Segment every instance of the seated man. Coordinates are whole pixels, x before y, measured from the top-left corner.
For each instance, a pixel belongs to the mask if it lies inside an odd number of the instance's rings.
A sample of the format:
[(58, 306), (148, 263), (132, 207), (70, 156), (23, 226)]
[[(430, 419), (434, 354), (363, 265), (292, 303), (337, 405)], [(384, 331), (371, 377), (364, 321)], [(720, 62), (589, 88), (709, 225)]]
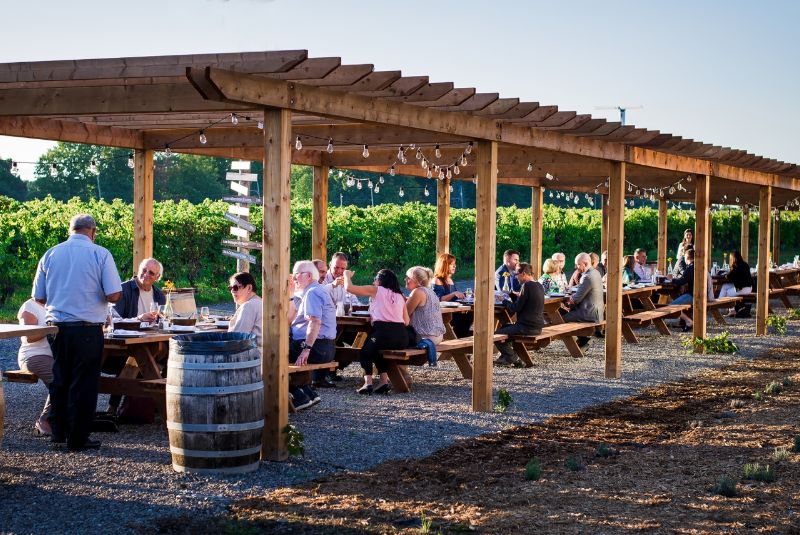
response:
[(519, 263), (519, 251), (509, 249), (504, 252), (503, 257), (503, 264), (495, 271), (495, 287), (497, 291), (503, 291), (507, 279), (509, 292), (518, 296), (521, 288), (520, 283), (515, 276), (516, 269)]
[(324, 260), (318, 259), (312, 260), (320, 275), (318, 281), (321, 284), (325, 284), (325, 280), (328, 272), (328, 268), (324, 261)]
[[(332, 362), (335, 355), (336, 317), (333, 302), (328, 292), (317, 281), (320, 276), (312, 261), (296, 261), (293, 271), (295, 286), (302, 294), (295, 316), (292, 320), (289, 359), (291, 363), (300, 366), (308, 364)], [(299, 386), (289, 388), (297, 409), (305, 408), (319, 401), (319, 396), (309, 383)], [(316, 385), (333, 386), (332, 382), (326, 377), (326, 370), (319, 370), (311, 373)]]
[(635, 259), (634, 268), (634, 273), (638, 276), (638, 282), (651, 282), (652, 278), (651, 270), (647, 265), (647, 251), (641, 248), (637, 248), (634, 255)]
[[(509, 323), (502, 326), (495, 332), (499, 334), (508, 334), (535, 335), (540, 334), (544, 325), (543, 309), (544, 305), (544, 290), (542, 285), (533, 278), (532, 266), (526, 263), (522, 263), (517, 266), (515, 275), (520, 284), (520, 293), (515, 302), (506, 299), (503, 304), (512, 314), (516, 314), (517, 319), (516, 323)], [(511, 339), (496, 344), (500, 352), (500, 357), (495, 361), (495, 365), (522, 367), (522, 362), (513, 350)]]
[[(598, 323), (603, 319), (604, 303), (602, 278), (598, 271), (591, 266), (591, 258), (588, 253), (582, 252), (575, 257), (575, 266), (582, 274), (577, 290), (567, 302), (572, 310), (562, 316), (565, 322), (575, 322)], [(590, 338), (582, 335), (578, 340), (578, 345), (582, 349), (589, 345)]]
[[(158, 312), (150, 312), (151, 304), (164, 305), (166, 301), (164, 293), (154, 285), (161, 278), (163, 271), (162, 263), (153, 258), (146, 258), (140, 264), (137, 274), (129, 280), (122, 284), (122, 296), (114, 305), (115, 312), (125, 319), (133, 319), (145, 322), (152, 322), (158, 318)], [(126, 363), (126, 356), (114, 356), (105, 360), (101, 371), (113, 375), (119, 375)], [(121, 401), (121, 395), (114, 394), (109, 397), (107, 412), (111, 415), (117, 414)]]

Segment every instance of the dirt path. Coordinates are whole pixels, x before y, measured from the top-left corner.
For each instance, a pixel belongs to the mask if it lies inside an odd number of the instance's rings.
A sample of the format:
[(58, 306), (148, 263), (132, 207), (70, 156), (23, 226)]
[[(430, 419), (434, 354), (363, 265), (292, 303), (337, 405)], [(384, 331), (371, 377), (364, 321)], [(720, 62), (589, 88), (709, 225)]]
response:
[[(693, 533), (800, 532), (800, 454), (792, 452), (800, 401), (800, 347), (776, 349), (754, 361), (741, 361), (725, 368), (706, 371), (695, 378), (646, 390), (640, 395), (549, 420), (543, 424), (521, 427), (459, 443), (424, 459), (380, 465), (368, 472), (337, 475), (305, 486), (278, 489), (267, 496), (238, 501), (227, 518), (202, 523), (184, 518), (165, 519), (155, 529), (163, 533), (210, 531), (244, 533), (421, 533), (422, 516), (433, 524), (429, 533), (481, 532), (486, 533), (591, 533), (646, 532)], [(768, 483), (742, 479), (743, 465), (756, 462), (775, 468), (776, 481)], [(710, 490), (722, 475), (737, 481), (737, 496), (724, 497)], [(757, 400), (752, 395), (774, 381), (787, 384), (780, 393)], [(535, 456), (543, 469), (539, 480), (526, 480), (525, 465)], [(776, 447), (789, 448), (785, 458), (775, 460)], [(609, 457), (597, 456), (600, 444), (607, 446)], [(391, 437), (386, 437), (386, 447), (391, 447)]]

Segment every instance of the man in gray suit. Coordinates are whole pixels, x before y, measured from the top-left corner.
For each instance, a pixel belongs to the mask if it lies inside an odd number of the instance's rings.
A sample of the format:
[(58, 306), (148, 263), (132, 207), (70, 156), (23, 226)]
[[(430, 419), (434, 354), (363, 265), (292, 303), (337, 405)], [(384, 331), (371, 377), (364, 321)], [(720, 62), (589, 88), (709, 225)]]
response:
[[(577, 290), (569, 300), (568, 304), (572, 310), (563, 316), (565, 322), (579, 322), (596, 323), (602, 320), (604, 313), (604, 302), (602, 278), (599, 272), (591, 266), (591, 258), (588, 253), (582, 252), (575, 257), (575, 267), (581, 273), (580, 280)], [(578, 344), (582, 349), (586, 347), (590, 341), (590, 337), (577, 337)]]

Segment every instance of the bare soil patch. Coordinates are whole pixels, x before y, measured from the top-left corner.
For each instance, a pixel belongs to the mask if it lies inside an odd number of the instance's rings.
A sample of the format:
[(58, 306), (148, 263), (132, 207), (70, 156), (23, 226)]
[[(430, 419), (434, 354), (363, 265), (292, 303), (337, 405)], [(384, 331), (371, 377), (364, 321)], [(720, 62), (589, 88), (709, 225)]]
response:
[[(709, 533), (800, 533), (800, 455), (792, 449), (797, 432), (800, 396), (800, 347), (777, 348), (757, 359), (703, 372), (693, 378), (648, 389), (639, 395), (548, 420), (540, 425), (524, 426), (458, 443), (423, 459), (384, 463), (364, 473), (342, 473), (301, 486), (279, 489), (262, 497), (245, 499), (234, 504), (228, 517), (211, 519), (169, 518), (146, 530), (164, 533), (421, 533), (423, 515), (432, 525), (429, 532), (530, 533), (626, 533), (630, 532)], [(742, 480), (743, 465), (756, 462), (774, 467), (776, 479), (772, 482)], [(724, 497), (711, 490), (723, 475), (736, 481), (736, 496)], [(525, 479), (525, 465), (536, 456), (543, 470), (539, 480)], [(779, 394), (765, 395), (759, 402), (753, 395), (775, 380), (784, 386)], [(775, 448), (789, 448), (785, 458), (775, 460)], [(386, 436), (385, 447), (392, 448), (392, 436)], [(603, 444), (608, 456), (596, 455)]]

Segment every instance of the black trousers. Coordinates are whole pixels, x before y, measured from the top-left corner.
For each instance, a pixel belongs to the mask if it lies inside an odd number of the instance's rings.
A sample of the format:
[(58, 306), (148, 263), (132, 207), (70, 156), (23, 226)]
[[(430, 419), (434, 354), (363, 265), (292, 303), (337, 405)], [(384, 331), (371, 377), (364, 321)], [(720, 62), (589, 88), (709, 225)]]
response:
[[(332, 362), (335, 357), (335, 341), (332, 339), (320, 339), (318, 338), (311, 347), (307, 363), (314, 364)], [(290, 340), (289, 357), (289, 362), (294, 363), (302, 351), (301, 343), (305, 340)], [(311, 373), (311, 378), (315, 381), (323, 380), (328, 373), (328, 370), (316, 370)], [(304, 384), (311, 382), (306, 378)]]
[(54, 436), (66, 437), (68, 446), (82, 447), (89, 436), (96, 408), (103, 346), (103, 333), (101, 324), (87, 326), (60, 326), (52, 346), (54, 356), (53, 379), (49, 386), (51, 401), (50, 421)]
[[(496, 329), (496, 334), (521, 335), (537, 335), (541, 333), (541, 329), (530, 328), (514, 323), (508, 323)], [(505, 341), (501, 342), (496, 342), (496, 346), (501, 354), (501, 358), (508, 363), (514, 363), (518, 358), (513, 348), (513, 342), (510, 338)]]
[(373, 363), (377, 368), (379, 373), (388, 373), (388, 366), (380, 354), (380, 350), (391, 349), (403, 349), (407, 348), (409, 339), (406, 327), (403, 323), (387, 322), (376, 321), (373, 325), (367, 340), (362, 348), (360, 352), (360, 363), (366, 375), (372, 375)]

